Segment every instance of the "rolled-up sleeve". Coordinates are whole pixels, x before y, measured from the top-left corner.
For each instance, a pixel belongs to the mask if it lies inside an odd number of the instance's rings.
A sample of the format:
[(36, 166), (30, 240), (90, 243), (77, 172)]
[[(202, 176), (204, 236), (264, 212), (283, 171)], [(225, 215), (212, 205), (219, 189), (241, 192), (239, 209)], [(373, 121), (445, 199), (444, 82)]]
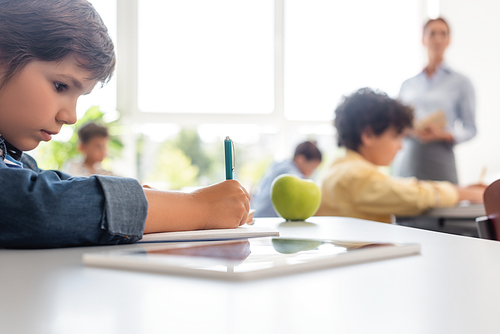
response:
[(72, 177), (56, 171), (39, 171), (27, 169), (14, 169), (0, 166), (0, 247), (11, 248), (43, 248), (133, 243), (142, 238), (148, 205), (144, 192), (138, 181), (134, 179), (102, 176), (82, 177)]
[(96, 175), (95, 177), (99, 182), (103, 190), (105, 199), (104, 204), (104, 211), (105, 217), (102, 228), (108, 231), (110, 235), (122, 236), (126, 238), (134, 238), (134, 241), (141, 239), (144, 229), (144, 224), (147, 213), (147, 201), (143, 190), (139, 183), (134, 179), (122, 178)]

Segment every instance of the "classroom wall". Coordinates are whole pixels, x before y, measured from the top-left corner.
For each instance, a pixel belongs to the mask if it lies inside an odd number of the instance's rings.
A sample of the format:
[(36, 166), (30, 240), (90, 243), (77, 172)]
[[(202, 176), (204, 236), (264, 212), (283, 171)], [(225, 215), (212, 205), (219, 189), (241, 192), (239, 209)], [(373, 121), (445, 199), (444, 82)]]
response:
[(449, 21), (451, 28), (451, 44), (446, 56), (447, 62), (458, 71), (468, 76), (472, 81), (476, 90), (478, 135), (472, 140), (456, 147), (456, 153), (459, 177), (459, 181), (463, 185), (477, 182), (483, 166), (487, 166), (486, 181), (491, 181), (500, 178), (500, 119), (500, 48), (500, 22), (498, 18), (500, 11), (500, 3), (493, 0), (440, 0), (440, 14)]

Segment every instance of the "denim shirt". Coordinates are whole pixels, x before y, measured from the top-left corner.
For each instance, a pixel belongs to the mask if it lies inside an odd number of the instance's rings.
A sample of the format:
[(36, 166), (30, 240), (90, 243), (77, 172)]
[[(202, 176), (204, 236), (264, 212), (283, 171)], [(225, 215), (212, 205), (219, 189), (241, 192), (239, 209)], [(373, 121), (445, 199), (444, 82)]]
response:
[(138, 181), (134, 179), (104, 176), (75, 177), (56, 171), (39, 169), (34, 158), (22, 153), (21, 160), (24, 168), (9, 168), (4, 161), (6, 147), (4, 140), (0, 137), (0, 207), (0, 247), (9, 248), (44, 248), (132, 243), (141, 239), (144, 229), (148, 205), (144, 192)]

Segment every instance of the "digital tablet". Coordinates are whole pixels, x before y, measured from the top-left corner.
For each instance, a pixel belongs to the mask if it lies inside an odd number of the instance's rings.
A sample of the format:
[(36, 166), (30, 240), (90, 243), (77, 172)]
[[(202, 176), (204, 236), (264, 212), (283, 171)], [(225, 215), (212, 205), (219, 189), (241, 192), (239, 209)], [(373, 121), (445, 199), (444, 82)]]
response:
[(190, 242), (171, 244), (156, 247), (124, 251), (113, 251), (101, 253), (84, 253), (83, 258), (84, 264), (88, 266), (142, 271), (230, 280), (246, 280), (288, 274), (365, 262), (418, 254), (420, 250), (420, 244), (378, 243), (328, 240), (324, 239), (309, 239), (270, 237), (224, 241)]

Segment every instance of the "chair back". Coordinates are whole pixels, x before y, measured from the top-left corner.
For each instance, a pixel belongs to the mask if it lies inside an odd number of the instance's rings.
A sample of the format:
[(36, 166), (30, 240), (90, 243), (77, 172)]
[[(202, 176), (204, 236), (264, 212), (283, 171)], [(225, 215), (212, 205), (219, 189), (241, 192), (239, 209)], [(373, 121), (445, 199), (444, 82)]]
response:
[(484, 202), (485, 210), (487, 217), (483, 218), (478, 218), (477, 220), (479, 236), (483, 238), (495, 240), (500, 240), (500, 180), (496, 180), (487, 187), (484, 193)]

